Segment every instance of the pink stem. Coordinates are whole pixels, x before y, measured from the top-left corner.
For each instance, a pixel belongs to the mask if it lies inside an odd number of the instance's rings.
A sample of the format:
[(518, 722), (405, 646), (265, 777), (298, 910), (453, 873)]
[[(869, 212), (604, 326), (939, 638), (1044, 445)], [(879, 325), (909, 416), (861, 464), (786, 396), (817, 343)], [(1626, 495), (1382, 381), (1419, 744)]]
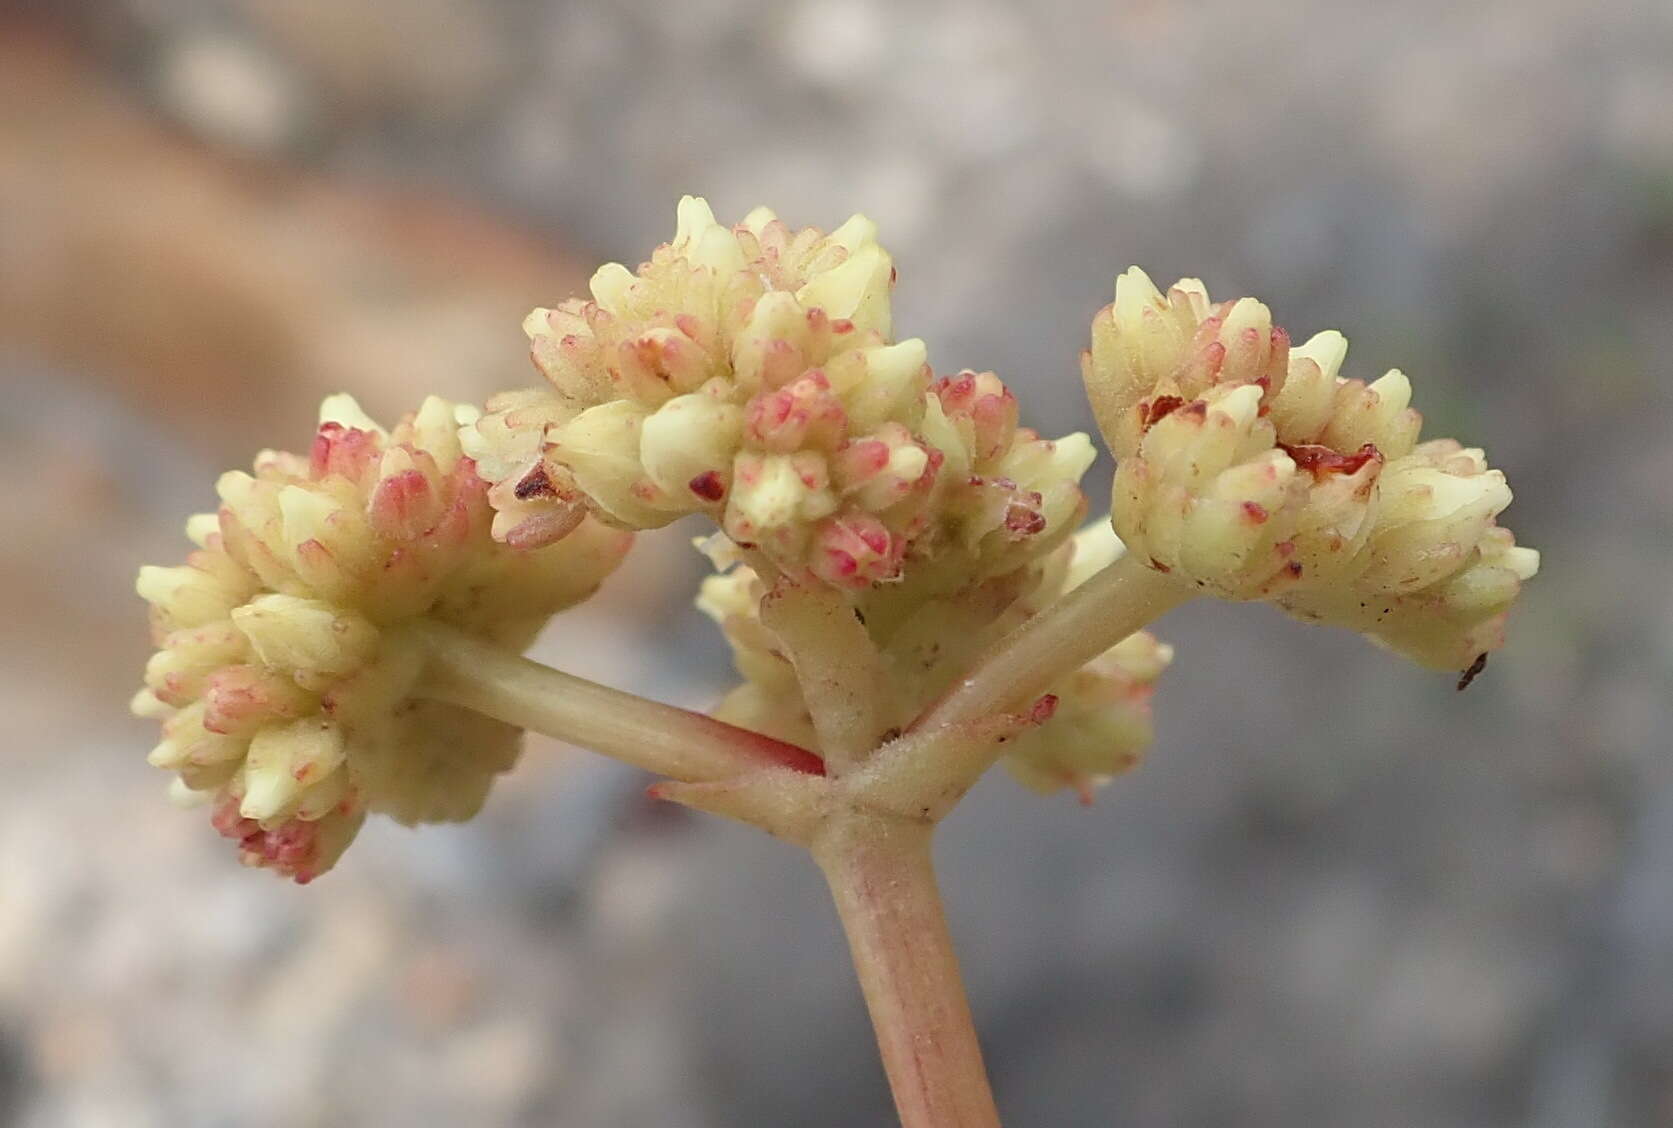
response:
[(813, 854), (825, 874), (845, 930), (903, 1128), (997, 1128), (999, 1122), (935, 881), (930, 850), (932, 826), (928, 823), (856, 814), (833, 819), (814, 841)]
[(824, 775), (824, 761), (808, 750), (689, 710), (646, 699), (547, 667), (437, 623), (411, 628), (422, 637), (430, 656), (418, 695), (465, 707), (509, 724), (548, 735), (677, 780), (696, 782), (722, 779), (765, 766), (779, 766), (814, 775)]

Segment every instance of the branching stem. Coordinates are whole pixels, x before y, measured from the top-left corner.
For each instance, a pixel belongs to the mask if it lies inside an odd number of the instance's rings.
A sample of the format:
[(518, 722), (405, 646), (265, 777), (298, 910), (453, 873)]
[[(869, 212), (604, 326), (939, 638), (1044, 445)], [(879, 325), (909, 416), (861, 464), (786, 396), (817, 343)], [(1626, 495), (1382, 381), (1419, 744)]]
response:
[(710, 781), (734, 776), (770, 764), (823, 775), (823, 763), (808, 750), (700, 714), (604, 686), (551, 668), (436, 623), (426, 623), (413, 629), (421, 633), (430, 657), (425, 676), (417, 692), (421, 696), (452, 703), (517, 726), (548, 735), (680, 781)]
[[(875, 795), (893, 760), (879, 758), (877, 770), (808, 781), (816, 787), (789, 786), (797, 777), (759, 770), (767, 766), (824, 776), (824, 762), (804, 749), (697, 714), (571, 676), (433, 623), (420, 628), (431, 658), (419, 693), (562, 739), (688, 784), (722, 787), (721, 792), (670, 787), (668, 797), (732, 815), (808, 844), (828, 883), (845, 930), (903, 1128), (997, 1128), (998, 1120), (935, 879), (930, 851), (934, 822), (1004, 749), (983, 726), (1037, 697), (1056, 681), (1192, 596), (1185, 586), (1125, 556), (999, 641), (911, 729), (957, 748), (913, 763), (908, 777)], [(814, 601), (785, 601), (764, 611), (780, 631), (799, 642), (798, 678), (821, 707), (819, 734), (840, 746), (840, 763), (854, 767), (874, 738), (877, 676), (870, 664), (853, 659), (852, 622)]]
[(910, 727), (923, 730), (1017, 708), (1047, 690), (1059, 678), (1081, 667), (1114, 645), (1191, 598), (1191, 589), (1130, 555), (1124, 555), (1004, 637)]

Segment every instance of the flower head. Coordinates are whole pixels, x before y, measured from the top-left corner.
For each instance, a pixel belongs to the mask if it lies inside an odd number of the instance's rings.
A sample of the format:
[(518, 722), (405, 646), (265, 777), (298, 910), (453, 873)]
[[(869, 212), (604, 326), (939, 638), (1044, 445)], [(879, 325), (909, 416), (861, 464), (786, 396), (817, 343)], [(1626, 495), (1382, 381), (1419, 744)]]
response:
[(1120, 535), (1158, 569), (1211, 594), (1234, 599), (1269, 598), (1300, 618), (1352, 627), (1427, 665), (1462, 666), (1502, 643), (1504, 618), (1521, 582), (1537, 571), (1537, 553), (1519, 547), (1494, 521), (1512, 498), (1501, 473), (1488, 469), (1481, 453), (1448, 440), (1418, 444), (1422, 418), (1410, 407), (1411, 384), (1397, 369), (1370, 383), (1338, 376), (1348, 346), (1339, 332), (1324, 332), (1293, 349), (1264, 306), (1250, 298), (1212, 305), (1199, 281), (1183, 280), (1163, 296), (1136, 267), (1118, 279), (1115, 302), (1097, 315), (1082, 371), (1100, 426), (1119, 460), (1111, 519)]
[(496, 534), (512, 543), (541, 543), (564, 535), (584, 506), (624, 528), (655, 528), (693, 511), (709, 513), (729, 536), (789, 575), (855, 591), (898, 580), (909, 562), (955, 542), (975, 554), (1067, 529), (1080, 502), (1078, 478), (1093, 454), (1082, 436), (1050, 443), (1016, 427), (1016, 401), (993, 374), (964, 373), (933, 385), (922, 341), (890, 342), (893, 265), (869, 221), (857, 216), (829, 234), (810, 228), (794, 230), (761, 208), (730, 229), (717, 223), (705, 202), (687, 197), (679, 207), (676, 235), (635, 272), (611, 263), (594, 274), (591, 298), (535, 311), (525, 323), (535, 360), (550, 387), (491, 400), (487, 417), (467, 428), (462, 441), (492, 482)]
[(263, 452), (251, 474), (229, 472), (217, 483), (220, 510), (191, 518), (186, 531), (198, 547), (181, 567), (142, 567), (136, 588), (149, 603), (157, 646), (134, 710), (163, 721), (163, 738), (150, 762), (176, 772), (185, 791), (212, 795), (213, 825), (238, 842), (244, 859), (306, 881), (331, 868), (369, 810), (409, 823), (467, 818), (478, 810), (493, 776), (514, 763), (521, 731), (473, 713), (414, 695), (423, 667), (422, 650), (401, 628), (428, 617), (508, 647), (523, 648), (553, 613), (589, 595), (622, 557), (630, 537), (594, 523), (584, 523), (557, 547), (525, 552), (493, 541), (486, 484), (459, 448), (458, 428), (479, 413), (432, 397), (389, 432), (377, 425), (346, 395), (328, 399), (309, 455)]
[(651, 528), (693, 512), (709, 512), (735, 537), (804, 572), (832, 572), (833, 582), (861, 583), (890, 574), (898, 564), (915, 505), (934, 476), (929, 453), (913, 439), (929, 378), (921, 341), (890, 342), (889, 293), (894, 270), (869, 221), (857, 216), (829, 234), (810, 228), (795, 231), (762, 208), (735, 227), (722, 227), (702, 200), (686, 197), (679, 206), (677, 232), (636, 273), (609, 263), (591, 281), (592, 296), (537, 310), (525, 322), (536, 364), (550, 382), (547, 388), (500, 398), (463, 440), (495, 485), (496, 535), (535, 544), (563, 536), (583, 505), (624, 528)]

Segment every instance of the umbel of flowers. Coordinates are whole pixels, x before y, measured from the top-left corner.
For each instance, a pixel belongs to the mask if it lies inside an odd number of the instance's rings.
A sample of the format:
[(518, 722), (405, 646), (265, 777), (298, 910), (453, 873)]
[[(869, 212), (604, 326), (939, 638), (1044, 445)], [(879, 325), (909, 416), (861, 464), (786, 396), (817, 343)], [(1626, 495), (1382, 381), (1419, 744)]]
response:
[(857, 215), (831, 233), (789, 227), (763, 207), (732, 228), (719, 225), (705, 202), (688, 197), (680, 203), (676, 235), (635, 272), (611, 263), (593, 275), (590, 297), (535, 311), (523, 325), (548, 386), (498, 397), (463, 441), (492, 483), (496, 535), (513, 544), (541, 544), (560, 537), (588, 510), (621, 527), (646, 530), (698, 511), (710, 515), (732, 540), (789, 575), (855, 591), (901, 578), (909, 556), (935, 556), (945, 541), (977, 554), (1046, 533), (1067, 534), (1080, 500), (1076, 481), (1093, 455), (1082, 435), (1054, 445), (1018, 429), (1016, 399), (991, 372), (934, 379), (921, 340), (893, 341), (890, 294), (896, 272), (870, 221)]
[[(869, 741), (922, 724), (982, 655), (1092, 578), (1138, 562), (1184, 594), (1267, 600), (1305, 620), (1348, 626), (1431, 667), (1462, 669), (1501, 644), (1507, 611), (1538, 559), (1495, 523), (1511, 493), (1480, 452), (1447, 440), (1421, 442), (1408, 380), (1395, 371), (1369, 384), (1339, 376), (1347, 342), (1327, 331), (1296, 347), (1254, 298), (1215, 303), (1193, 279), (1160, 293), (1136, 267), (1118, 278), (1114, 303), (1096, 316), (1082, 376), (1117, 466), (1109, 527), (1070, 537), (1086, 506), (1078, 481), (1095, 455), (1084, 434), (1049, 440), (1020, 425), (1016, 395), (991, 371), (934, 376), (921, 340), (894, 340), (890, 299), (896, 272), (871, 223), (858, 215), (831, 232), (791, 228), (762, 208), (727, 228), (700, 199), (684, 199), (674, 236), (634, 272), (612, 263), (594, 274), (590, 296), (534, 311), (524, 324), (544, 385), (495, 397), (484, 412), (434, 399), (386, 432), (343, 395), (327, 400), (310, 454), (262, 453), (253, 473), (222, 477), (220, 510), (187, 523), (198, 549), (183, 566), (141, 571), (159, 648), (134, 707), (165, 725), (152, 762), (178, 773), (181, 793), (210, 796), (215, 824), (250, 860), (306, 880), (330, 867), (369, 810), (410, 822), (468, 817), (515, 755), (519, 728), (419, 691), (426, 663), (412, 626), (438, 622), (515, 653), (559, 610), (588, 595), (623, 555), (630, 533), (703, 512), (720, 528), (705, 546), (718, 567), (698, 600), (730, 640), (742, 682), (717, 708), (718, 718), (824, 754), (798, 646), (763, 614), (763, 597), (782, 586), (830, 593), (853, 611), (853, 644), (868, 652)], [(1090, 660), (1051, 679), (1003, 758), (1025, 784), (1089, 790), (1134, 763), (1150, 737), (1148, 695), (1172, 650), (1140, 630), (1086, 650)]]
[(1268, 599), (1299, 619), (1349, 627), (1429, 667), (1466, 670), (1503, 643), (1505, 619), (1522, 583), (1537, 571), (1538, 556), (1495, 522), (1512, 498), (1502, 473), (1489, 468), (1483, 453), (1448, 439), (1419, 442), (1421, 418), (1410, 406), (1411, 383), (1397, 370), (1368, 384), (1338, 375), (1348, 347), (1340, 333), (1324, 331), (1297, 348), (1254, 298), (1212, 304), (1200, 282), (1183, 279), (1162, 295), (1136, 267), (1117, 279), (1115, 302), (1097, 315), (1082, 374), (1100, 426), (1118, 459), (1111, 521), (1133, 552), (1180, 583), (1228, 599)]
[[(1078, 532), (1093, 444), (1081, 433), (1048, 440), (1021, 424), (1017, 395), (993, 372), (934, 373), (921, 340), (895, 340), (890, 304), (895, 265), (863, 216), (830, 231), (791, 228), (763, 208), (726, 227), (696, 198), (679, 204), (675, 236), (634, 271), (611, 263), (593, 275), (590, 295), (534, 311), (524, 324), (542, 384), (493, 397), (482, 411), (431, 399), (387, 432), (344, 396), (328, 398), (308, 454), (261, 453), (252, 474), (223, 475), (218, 512), (191, 518), (186, 564), (140, 570), (157, 646), (133, 708), (163, 725), (151, 762), (175, 773), (180, 797), (208, 799), (211, 821), (247, 861), (307, 882), (335, 864), (369, 812), (410, 823), (470, 817), (531, 728), (658, 773), (653, 795), (748, 822), (809, 849), (833, 892), (906, 1128), (998, 1124), (934, 882), (931, 831), (995, 762), (1033, 790), (1091, 793), (1138, 762), (1151, 737), (1150, 693), (1173, 652), (1142, 628), (1196, 595), (1271, 602), (1300, 619), (1350, 628), (1429, 667), (1478, 672), (1539, 558), (1496, 523), (1511, 493), (1479, 449), (1421, 437), (1408, 379), (1394, 371), (1370, 383), (1340, 376), (1347, 343), (1331, 331), (1296, 345), (1252, 297), (1216, 303), (1191, 279), (1160, 293), (1137, 268), (1118, 279), (1114, 303), (1096, 316), (1081, 374), (1116, 467), (1110, 517)], [(704, 716), (529, 662), (520, 653), (553, 614), (588, 596), (620, 560), (632, 536), (697, 513), (716, 527), (700, 544), (716, 567), (697, 600), (728, 640), (741, 682)]]
[(208, 797), (216, 830), (237, 842), (242, 858), (306, 882), (331, 867), (371, 810), (409, 823), (466, 819), (479, 809), (494, 775), (513, 765), (522, 731), (475, 712), (412, 695), (423, 668), (422, 649), (403, 628), (427, 618), (516, 651), (527, 644), (555, 612), (587, 596), (624, 556), (631, 534), (583, 521), (559, 544), (536, 551), (511, 550), (491, 539), (487, 487), (458, 446), (458, 427), (479, 413), (432, 397), (389, 432), (370, 420), (347, 395), (327, 399), (310, 453), (262, 452), (251, 474), (228, 472), (218, 482), (219, 511), (190, 518), (186, 533), (198, 546), (182, 566), (142, 568), (137, 589), (149, 601), (156, 645), (135, 710), (162, 720), (163, 737), (150, 762), (177, 773), (181, 795)]

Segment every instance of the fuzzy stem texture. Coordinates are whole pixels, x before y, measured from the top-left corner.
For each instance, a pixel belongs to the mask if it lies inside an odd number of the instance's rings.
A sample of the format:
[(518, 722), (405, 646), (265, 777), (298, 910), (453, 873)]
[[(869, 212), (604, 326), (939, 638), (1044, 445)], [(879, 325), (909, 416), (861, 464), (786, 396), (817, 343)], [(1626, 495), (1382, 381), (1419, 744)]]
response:
[(719, 780), (773, 765), (820, 776), (825, 771), (821, 759), (805, 749), (691, 711), (650, 700), (564, 673), (433, 622), (412, 629), (423, 637), (430, 659), (418, 695), (467, 708), (507, 723), (559, 739), (673, 779), (690, 782)]
[(845, 931), (903, 1128), (997, 1128), (999, 1122), (933, 872), (930, 822), (851, 812), (833, 817), (815, 837), (811, 851), (826, 877)]
[(1194, 596), (1190, 588), (1126, 554), (1004, 637), (910, 727), (916, 732), (974, 719), (1019, 707), (1041, 694), (1061, 677), (1077, 669)]

